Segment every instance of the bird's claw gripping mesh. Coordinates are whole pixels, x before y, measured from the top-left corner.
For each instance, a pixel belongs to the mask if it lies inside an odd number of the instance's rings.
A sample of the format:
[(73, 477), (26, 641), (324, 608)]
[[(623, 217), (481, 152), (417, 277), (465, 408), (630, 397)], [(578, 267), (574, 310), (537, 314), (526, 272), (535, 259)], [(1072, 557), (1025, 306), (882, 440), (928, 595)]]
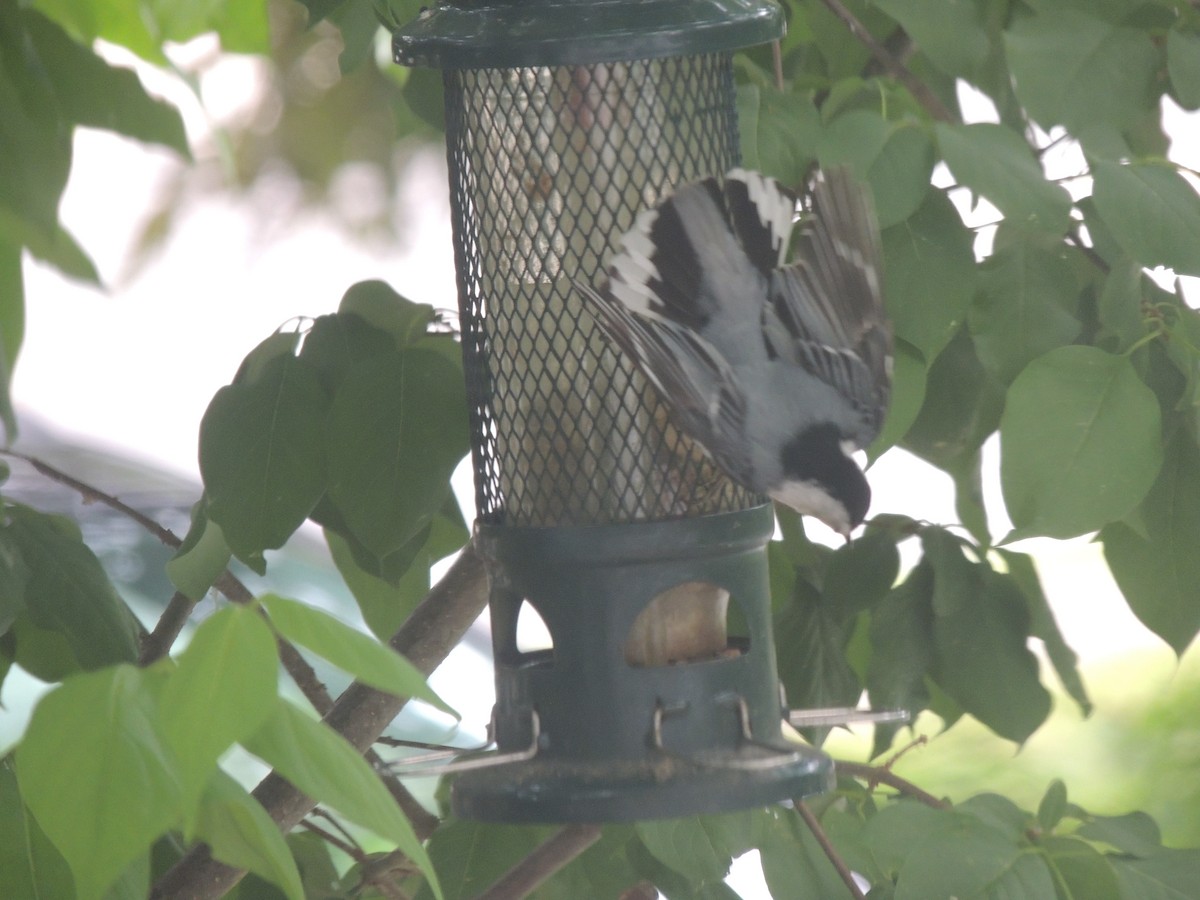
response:
[(710, 55), (590, 65), (446, 70), (448, 155), (479, 519), (484, 523), (537, 526), (607, 524), (742, 510), (762, 501), (725, 478), (697, 446), (675, 429), (645, 380), (603, 338), (573, 289), (574, 280), (598, 284), (608, 252), (637, 216), (674, 185), (726, 170), (738, 157), (730, 55)]

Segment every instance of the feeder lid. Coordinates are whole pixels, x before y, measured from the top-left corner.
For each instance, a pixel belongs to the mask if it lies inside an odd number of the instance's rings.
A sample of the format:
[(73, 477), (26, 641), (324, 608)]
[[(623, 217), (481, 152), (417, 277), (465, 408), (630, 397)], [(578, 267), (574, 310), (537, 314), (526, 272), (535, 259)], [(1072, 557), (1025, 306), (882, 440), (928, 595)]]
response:
[(771, 41), (781, 37), (785, 29), (783, 9), (771, 0), (584, 0), (493, 0), (486, 2), (455, 0), (424, 9), (416, 20), (400, 28), (393, 37), (395, 61), (406, 66), (427, 66), (441, 69), (576, 65), (722, 52)]

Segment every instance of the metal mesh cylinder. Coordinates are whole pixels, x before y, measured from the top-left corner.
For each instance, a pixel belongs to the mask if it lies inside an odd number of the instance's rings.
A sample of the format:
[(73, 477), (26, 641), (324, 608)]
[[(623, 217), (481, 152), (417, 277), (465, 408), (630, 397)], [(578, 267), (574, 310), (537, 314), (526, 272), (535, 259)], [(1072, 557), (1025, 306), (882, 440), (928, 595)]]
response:
[(663, 407), (641, 376), (602, 337), (573, 288), (575, 279), (596, 284), (609, 251), (639, 213), (674, 185), (728, 169), (738, 157), (730, 55), (716, 54), (578, 66), (446, 70), (447, 140), (478, 511), (482, 523), (542, 526), (616, 523), (741, 510), (762, 501), (723, 477), (697, 446), (674, 429)]

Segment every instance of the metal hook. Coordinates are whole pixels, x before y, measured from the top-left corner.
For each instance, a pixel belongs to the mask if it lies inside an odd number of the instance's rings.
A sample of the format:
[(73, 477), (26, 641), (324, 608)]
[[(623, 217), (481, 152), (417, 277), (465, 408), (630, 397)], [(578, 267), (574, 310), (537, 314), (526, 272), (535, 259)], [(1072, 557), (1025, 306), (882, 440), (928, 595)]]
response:
[[(505, 752), (492, 752), (485, 755), (461, 759), (453, 758), (466, 753), (475, 753), (493, 744), (492, 740), (479, 748), (454, 749), (417, 755), (398, 762), (387, 764), (388, 772), (399, 777), (436, 776), (492, 767), (508, 763), (526, 761), (535, 758), (539, 750), (540, 730), (540, 718), (535, 710), (530, 710), (531, 741), (528, 747), (521, 750)], [(489, 737), (493, 731), (494, 720), (489, 725)], [(438, 764), (444, 758), (452, 761)]]
[(688, 705), (685, 701), (670, 707), (666, 706), (660, 699), (655, 706), (652, 718), (652, 745), (655, 749), (668, 752), (664, 744), (663, 735), (663, 722), (666, 717), (672, 715), (678, 715), (686, 712)]

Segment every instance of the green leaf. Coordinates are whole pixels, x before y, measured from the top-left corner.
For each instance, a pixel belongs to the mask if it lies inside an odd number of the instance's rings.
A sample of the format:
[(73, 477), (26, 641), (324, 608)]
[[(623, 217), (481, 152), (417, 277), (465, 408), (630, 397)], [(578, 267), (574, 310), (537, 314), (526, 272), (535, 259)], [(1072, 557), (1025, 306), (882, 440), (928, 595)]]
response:
[(18, 779), (26, 803), (44, 831), (71, 865), (80, 899), (99, 898), (135, 858), (147, 852), (153, 840), (180, 819), (180, 787), (170, 755), (157, 734), (153, 675), (125, 664), (72, 678), (44, 697), (35, 709), (25, 736), (16, 753)]
[(1023, 851), (1012, 839), (972, 816), (951, 813), (936, 831), (927, 834), (905, 858), (896, 885), (895, 900), (928, 900), (935, 897), (979, 897), (1008, 876), (1020, 861)]
[(17, 433), (16, 417), (12, 406), (10, 384), (24, 336), (25, 300), (20, 246), (12, 242), (0, 240), (0, 423), (4, 429), (5, 446), (15, 440)]
[(1196, 586), (1200, 581), (1200, 508), (1192, 499), (1200, 495), (1200, 452), (1191, 438), (1181, 429), (1168, 444), (1162, 468), (1139, 511), (1144, 537), (1126, 523), (1112, 523), (1101, 532), (1106, 560), (1130, 607), (1140, 620), (1181, 654), (1200, 630), (1200, 606), (1196, 602)]
[(701, 884), (721, 881), (727, 874), (732, 858), (723, 838), (708, 817), (685, 817), (674, 819), (640, 822), (635, 825), (635, 831), (642, 842), (654, 857), (695, 884)]
[(1040, 827), (1045, 831), (1052, 831), (1059, 823), (1067, 811), (1067, 790), (1065, 784), (1059, 779), (1055, 779), (1050, 784), (1038, 807), (1037, 818)]
[(964, 556), (961, 544), (948, 531), (930, 527), (921, 534), (926, 557), (935, 572), (932, 600), (936, 681), (957, 704), (1001, 736), (1022, 744), (1043, 722), (1051, 710), (1050, 696), (1039, 680), (1037, 658), (1028, 650), (1029, 620), (1025, 599), (1012, 579), (994, 571), (984, 563), (972, 563)]
[(968, 814), (987, 824), (1016, 841), (1023, 838), (1033, 821), (1031, 816), (1006, 797), (992, 793), (982, 793), (954, 805), (955, 812)]
[(1054, 877), (1047, 862), (1040, 856), (1024, 852), (999, 877), (989, 884), (985, 892), (980, 895), (981, 900), (1011, 900), (1016, 897), (1022, 900), (1058, 900)]
[(1122, 891), (1121, 898), (1136, 898), (1140, 900), (1192, 900), (1200, 875), (1200, 851), (1194, 850), (1167, 850), (1146, 859), (1119, 857), (1110, 857)]
[(207, 515), (221, 527), (225, 541), (235, 554), (261, 574), (265, 569), (264, 550), (281, 547), (313, 509), (325, 490), (324, 455), (326, 412), (330, 403), (316, 372), (308, 363), (286, 354), (269, 363), (257, 381), (228, 385), (216, 393), (201, 422), (199, 463), (208, 501)]
[[(391, 335), (401, 348), (411, 345), (424, 336), (435, 315), (433, 307), (408, 300), (382, 281), (369, 280), (354, 284), (345, 293), (339, 305), (338, 316), (348, 315), (357, 316), (373, 327)], [(357, 359), (363, 356), (360, 348)]]
[(1030, 616), (1030, 631), (1032, 635), (1042, 641), (1048, 657), (1068, 695), (1078, 704), (1082, 713), (1086, 716), (1090, 715), (1093, 708), (1079, 671), (1077, 655), (1066, 642), (1056, 622), (1048, 600), (1042, 588), (1032, 556), (1001, 548), (998, 552), (1004, 562), (1009, 574), (1020, 589), (1027, 603)]
[(973, 341), (964, 327), (955, 336), (929, 369), (924, 403), (916, 419), (904, 437), (902, 446), (934, 465), (953, 473), (959, 473), (998, 426), (1005, 398), (1002, 388), (987, 372), (978, 358)]
[(1106, 858), (1112, 863), (1122, 890), (1122, 897), (1150, 900), (1188, 900), (1200, 876), (1200, 849), (1180, 850), (1163, 848), (1158, 827), (1149, 815), (1139, 812), (1115, 817), (1090, 817), (1077, 831), (1079, 837), (1116, 848), (1121, 854), (1109, 854)]
[(816, 590), (803, 578), (797, 578), (790, 605), (776, 618), (774, 633), (779, 677), (786, 689), (789, 705), (799, 708), (855, 706), (863, 689), (847, 658), (845, 650), (853, 622), (848, 623), (835, 613)]
[(609, 825), (604, 827), (601, 837), (574, 861), (563, 868), (539, 889), (538, 900), (578, 900), (583, 897), (591, 896), (619, 898), (630, 886), (643, 879), (632, 863), (628, 849), (633, 833), (633, 827), (625, 825)]
[(872, 188), (879, 227), (885, 228), (905, 221), (919, 209), (930, 190), (929, 182), (934, 160), (932, 143), (923, 128), (911, 122), (888, 123), (879, 114), (862, 110), (851, 110), (827, 124), (821, 136), (818, 155), (822, 167), (847, 165)]
[(3, 653), (6, 662), (14, 662), (31, 675), (47, 683), (57, 682), (83, 670), (66, 636), (58, 630), (40, 628), (31, 621), (29, 614), (25, 612), (18, 616), (7, 633), (2, 638), (6, 643)]
[(360, 632), (323, 611), (291, 599), (269, 594), (260, 599), (278, 632), (292, 642), (300, 645), (351, 674), (364, 683), (399, 697), (415, 697), (457, 717), (456, 713), (429, 688), (423, 675), (404, 657), (373, 637)]
[(261, 341), (246, 355), (235, 374), (232, 383), (236, 385), (257, 383), (267, 377), (274, 377), (272, 371), (279, 358), (295, 355), (300, 343), (302, 335), (299, 331), (280, 328)]
[[(414, 538), (412, 543), (420, 545), (407, 557), (402, 569), (391, 569), (394, 556), (383, 561), (378, 575), (364, 568), (358, 556), (344, 538), (327, 529), (325, 535), (335, 564), (353, 594), (365, 621), (375, 635), (384, 640), (390, 638), (430, 589), (430, 566), (462, 548), (470, 537), (454, 498), (449, 498), (427, 531)], [(394, 557), (406, 553), (404, 548)]]
[(1123, 249), (1145, 267), (1166, 266), (1181, 274), (1200, 275), (1200, 199), (1192, 185), (1167, 163), (1133, 163), (1128, 165), (1099, 161), (1094, 166), (1094, 202), (1101, 217)]
[[(287, 835), (285, 839), (288, 848), (300, 871), (306, 898), (336, 896), (339, 886), (340, 876), (331, 856), (333, 849), (321, 836), (309, 831), (294, 830)], [(245, 893), (242, 900), (258, 900), (258, 893)]]
[(824, 900), (842, 895), (844, 887), (835, 869), (812, 835), (796, 814), (777, 808), (770, 810), (771, 823), (759, 846), (763, 877), (773, 897), (794, 900)]
[(1105, 334), (1101, 341), (1110, 336), (1116, 343), (1108, 346), (1119, 352), (1126, 351), (1149, 332), (1143, 316), (1144, 305), (1153, 302), (1148, 295), (1148, 288), (1153, 284), (1146, 276), (1141, 265), (1129, 259), (1122, 253), (1119, 260), (1112, 266), (1104, 282), (1097, 305), (1097, 313)]
[(74, 896), (74, 882), (67, 863), (47, 838), (35, 819), (25, 807), (11, 755), (0, 761), (0, 896), (33, 900), (57, 900)]
[(1167, 65), (1175, 97), (1183, 108), (1190, 110), (1200, 109), (1200, 36), (1193, 32), (1172, 27), (1167, 33), (1166, 41)]
[(298, 0), (306, 9), (309, 28), (313, 27), (335, 11), (347, 4), (348, 0)]
[(924, 403), (926, 388), (926, 369), (921, 353), (903, 340), (897, 340), (894, 345), (893, 360), (892, 391), (888, 410), (880, 433), (867, 450), (868, 459), (873, 463), (887, 450), (901, 441), (916, 420)]
[(84, 669), (95, 669), (115, 663), (135, 661), (138, 650), (138, 623), (107, 577), (98, 559), (80, 539), (77, 527), (69, 520), (45, 514), (19, 504), (9, 504), (6, 508), (8, 523), (3, 532), (20, 553), (30, 574), (25, 588), (25, 602), (31, 622), (39, 628), (59, 632), (65, 636), (75, 657)]
[(899, 572), (900, 558), (895, 537), (886, 530), (869, 528), (861, 537), (838, 548), (829, 559), (826, 566), (822, 592), (829, 607), (844, 620), (849, 620), (860, 611), (876, 606), (892, 588)]
[[(1043, 838), (1041, 844), (1050, 865), (1055, 872), (1059, 881), (1070, 891), (1069, 897), (1089, 898), (1087, 900), (1124, 900), (1111, 860), (1085, 841), (1072, 837), (1050, 835)], [(1137, 894), (1139, 900), (1147, 895)]]
[(344, 738), (325, 725), (310, 718), (290, 703), (282, 701), (262, 728), (250, 738), (242, 742), (247, 750), (264, 760), (301, 791), (318, 802), (334, 807), (347, 819), (391, 841), (414, 862), (431, 882), (436, 898), (443, 896), (429, 857), (400, 808), (367, 762)]
[(0, 11), (0, 178), (0, 235), (18, 243), (29, 243), (36, 235), (46, 242), (53, 241), (59, 231), (57, 209), (69, 173), (71, 160), (71, 127), (60, 117), (58, 104), (44, 64), (26, 33), (23, 10), (7, 3)]
[(323, 386), (332, 395), (353, 367), (373, 357), (389, 353), (395, 348), (396, 340), (392, 334), (368, 323), (366, 319), (354, 313), (338, 313), (317, 317), (305, 337), (299, 357), (319, 371)]
[(972, 538), (982, 546), (990, 545), (991, 539), (986, 508), (984, 504), (982, 462), (982, 453), (977, 449), (947, 464), (944, 468), (953, 480), (955, 491), (955, 511), (961, 524), (965, 527)]
[(28, 33), (45, 67), (63, 115), (75, 124), (114, 131), (129, 137), (170, 147), (185, 157), (191, 157), (182, 119), (176, 107), (148, 95), (133, 70), (110, 65), (85, 46), (75, 42), (54, 22), (34, 10), (26, 10), (23, 18)]
[(1151, 816), (1143, 812), (1136, 812), (1118, 816), (1090, 816), (1079, 828), (1078, 835), (1092, 841), (1107, 844), (1131, 856), (1146, 857), (1155, 855), (1163, 849), (1161, 832), (1157, 824)]
[[(502, 825), (451, 819), (443, 823), (432, 836), (428, 844), (429, 855), (440, 876), (446, 900), (472, 900), (537, 847), (547, 836), (546, 829), (527, 826)], [(430, 900), (434, 894), (427, 883), (416, 896), (416, 900)]]
[(468, 450), (465, 389), (460, 368), (439, 352), (417, 347), (375, 358), (353, 369), (334, 397), (327, 436), (329, 465), (329, 494), (357, 539), (380, 558), (398, 550), (426, 527), (449, 494), (449, 475)]
[(1005, 48), (1017, 95), (1030, 114), (1045, 129), (1062, 124), (1075, 133), (1101, 122), (1122, 130), (1132, 125), (1156, 95), (1151, 88), (1161, 62), (1148, 31), (1114, 24), (1074, 9), (1048, 8), (1033, 16), (1017, 17), (1005, 36)]
[(923, 0), (876, 0), (875, 4), (902, 25), (905, 31), (932, 63), (948, 75), (970, 77), (977, 72), (989, 55), (990, 49), (983, 7), (973, 2), (928, 3)]
[(822, 125), (811, 96), (807, 93), (780, 91), (768, 85), (738, 85), (737, 92), (737, 106), (743, 161), (747, 167), (761, 171), (788, 185), (797, 186), (804, 183), (817, 154), (817, 145)]
[(209, 519), (206, 510), (207, 502), (203, 498), (192, 510), (192, 524), (182, 544), (165, 566), (166, 573), (177, 590), (194, 602), (199, 602), (227, 568), (232, 555), (219, 525)]
[(215, 769), (219, 757), (234, 744), (258, 730), (278, 701), (278, 656), (273, 635), (255, 608), (231, 606), (218, 611), (197, 629), (166, 684), (161, 699), (160, 727), (164, 740), (174, 753), (189, 819)]
[(941, 153), (958, 182), (990, 200), (1003, 214), (1007, 223), (1016, 227), (1056, 235), (1064, 234), (1070, 221), (1071, 197), (1065, 189), (1047, 181), (1040, 164), (1029, 146), (1020, 135), (1001, 125), (986, 123), (955, 125), (937, 123), (936, 132)]
[(344, 4), (329, 16), (329, 20), (336, 24), (342, 36), (343, 49), (339, 56), (339, 70), (344, 75), (359, 69), (364, 63), (374, 58), (376, 36), (382, 25), (372, 2), (358, 2)]
[(930, 807), (914, 800), (899, 800), (884, 807), (866, 821), (865, 835), (880, 868), (886, 875), (894, 879), (901, 871), (907, 858), (916, 852), (924, 841), (947, 825), (954, 813), (949, 810)]
[[(914, 568), (903, 583), (893, 589), (872, 614), (869, 635), (872, 650), (866, 676), (868, 692), (873, 708), (909, 710), (913, 715), (929, 706), (930, 699), (925, 680), (934, 667), (933, 614), (933, 568), (926, 560)], [(872, 757), (884, 752), (901, 726), (897, 725), (877, 725)]]
[(975, 288), (975, 265), (972, 236), (962, 223), (954, 207), (943, 192), (930, 190), (920, 209), (907, 220), (882, 231), (882, 240), (885, 268), (885, 294), (896, 335), (921, 351), (927, 364), (932, 363), (954, 335), (964, 320), (968, 304)]
[(1015, 530), (1005, 541), (1036, 535), (1066, 538), (1094, 531), (1129, 514), (1149, 490), (1162, 463), (1159, 405), (1152, 391), (1141, 382), (1128, 359), (1087, 346), (1069, 346), (1054, 350), (1031, 363), (1012, 384), (1001, 423), (1001, 480), (1004, 498)]
[(17, 545), (6, 532), (0, 530), (0, 634), (6, 633), (26, 607), (25, 592), (30, 573)]
[(196, 836), (210, 847), (214, 858), (229, 865), (255, 873), (282, 889), (289, 900), (304, 900), (305, 893), (296, 864), (278, 827), (262, 806), (232, 778), (218, 768), (213, 772), (202, 797), (196, 824)]
[(93, 262), (69, 232), (56, 224), (48, 234), (28, 226), (28, 220), (14, 219), (0, 206), (0, 238), (23, 244), (32, 256), (55, 267), (64, 275), (94, 286), (99, 286), (100, 278)]

